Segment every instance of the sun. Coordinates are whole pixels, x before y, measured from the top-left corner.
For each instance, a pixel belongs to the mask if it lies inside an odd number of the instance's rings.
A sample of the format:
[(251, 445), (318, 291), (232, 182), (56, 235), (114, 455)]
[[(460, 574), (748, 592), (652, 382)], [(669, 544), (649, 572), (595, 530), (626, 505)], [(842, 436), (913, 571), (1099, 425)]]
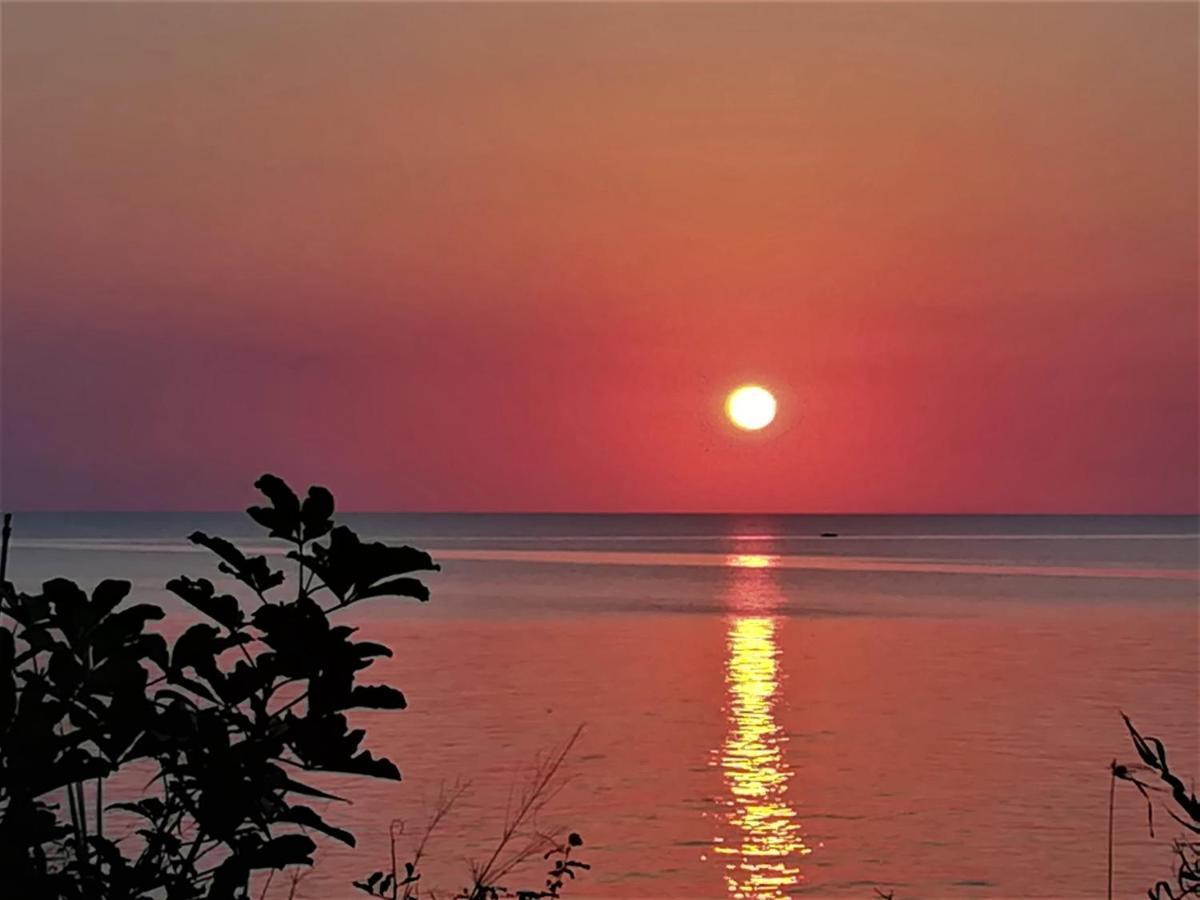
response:
[(766, 389), (757, 385), (747, 385), (738, 388), (728, 395), (725, 406), (727, 416), (734, 425), (745, 430), (759, 430), (770, 424), (775, 418), (777, 405), (774, 396)]

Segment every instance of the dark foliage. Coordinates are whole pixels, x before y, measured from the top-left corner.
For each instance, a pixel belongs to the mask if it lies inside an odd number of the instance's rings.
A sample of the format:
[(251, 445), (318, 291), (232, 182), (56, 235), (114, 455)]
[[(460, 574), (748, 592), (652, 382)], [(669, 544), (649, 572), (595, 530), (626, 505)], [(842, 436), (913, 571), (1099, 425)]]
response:
[[(571, 856), (584, 843), (579, 834), (570, 831), (565, 838), (557, 838), (537, 827), (538, 816), (567, 783), (563, 775), (564, 762), (582, 733), (583, 726), (579, 726), (564, 744), (548, 754), (539, 756), (518, 796), (511, 798), (503, 824), (492, 852), (486, 859), (472, 862), (470, 885), (454, 893), (454, 900), (545, 900), (562, 897), (563, 888), (591, 866)], [(397, 846), (405, 828), (402, 820), (394, 820), (389, 827), (391, 850), (390, 867), (353, 882), (353, 886), (366, 894), (386, 900), (415, 900), (422, 895), (420, 865), (433, 833), (470, 786), (457, 783), (452, 790), (443, 792), (415, 847), (411, 860), (398, 865)], [(545, 874), (543, 887), (530, 889), (510, 888), (503, 885), (530, 861), (549, 861), (553, 867)], [(434, 890), (426, 890), (423, 895), (432, 899), (438, 896)]]
[[(412, 573), (438, 569), (427, 554), (412, 548), (362, 542), (354, 532), (333, 522), (334, 500), (326, 489), (313, 486), (302, 501), (280, 478), (266, 474), (255, 484), (270, 504), (247, 512), (275, 538), (291, 546), (295, 585), (284, 592), (285, 577), (264, 555), (247, 556), (229, 541), (197, 532), (190, 539), (219, 557), (218, 570), (242, 585), (251, 601), (219, 591), (210, 580), (180, 576), (166, 587), (209, 620), (186, 629), (172, 644), (145, 628), (164, 616), (157, 604), (128, 604), (129, 582), (105, 580), (88, 593), (65, 578), (48, 581), (37, 595), (24, 594), (4, 580), (0, 592), (0, 864), (6, 896), (97, 900), (143, 898), (245, 898), (253, 871), (310, 865), (316, 845), (307, 832), (318, 832), (352, 846), (355, 838), (305, 805), (305, 798), (337, 799), (305, 782), (303, 772), (323, 771), (399, 780), (397, 765), (360, 747), (365, 732), (350, 728), (345, 713), (354, 709), (404, 709), (404, 696), (391, 686), (358, 684), (359, 673), (391, 651), (381, 644), (352, 640), (356, 628), (331, 622), (330, 613), (369, 597), (405, 597), (428, 600), (428, 590)], [(104, 782), (128, 767), (149, 772), (148, 797), (104, 805)], [(114, 813), (135, 824), (120, 835), (110, 834)]]
[[(1121, 714), (1141, 762), (1127, 765), (1113, 761), (1110, 767), (1112, 787), (1119, 781), (1132, 784), (1146, 801), (1149, 834), (1154, 837), (1154, 805), (1151, 794), (1167, 794), (1170, 800), (1165, 809), (1171, 818), (1197, 837), (1173, 841), (1175, 869), (1171, 880), (1159, 880), (1146, 892), (1151, 900), (1176, 900), (1187, 897), (1200, 897), (1200, 802), (1194, 793), (1186, 788), (1182, 779), (1168, 767), (1166, 747), (1155, 737), (1141, 735), (1127, 716)], [(1112, 897), (1112, 794), (1110, 790), (1109, 849), (1109, 896)], [(1153, 779), (1162, 783), (1154, 785)]]
[[(455, 895), (455, 900), (501, 900), (508, 897), (517, 900), (554, 900), (561, 897), (565, 884), (576, 879), (581, 872), (592, 868), (587, 863), (571, 858), (573, 851), (582, 846), (582, 838), (572, 831), (561, 845), (548, 841), (552, 845), (541, 857), (550, 862), (552, 867), (546, 874), (544, 887), (533, 889), (509, 889), (499, 885), (481, 883), (478, 879), (469, 887)], [(409, 900), (418, 896), (416, 886), (421, 877), (416, 870), (416, 861), (404, 863), (402, 871), (397, 871), (394, 858), (390, 872), (377, 871), (360, 881), (354, 881), (353, 886), (366, 894), (388, 900)], [(393, 849), (396, 840), (393, 834)]]
[(552, 859), (552, 867), (548, 874), (544, 890), (534, 891), (525, 890), (517, 892), (517, 900), (541, 900), (541, 898), (558, 898), (565, 883), (565, 879), (575, 880), (579, 871), (591, 869), (589, 864), (571, 858), (572, 851), (582, 846), (582, 838), (576, 833), (572, 832), (565, 843), (551, 849), (544, 854), (545, 859)]

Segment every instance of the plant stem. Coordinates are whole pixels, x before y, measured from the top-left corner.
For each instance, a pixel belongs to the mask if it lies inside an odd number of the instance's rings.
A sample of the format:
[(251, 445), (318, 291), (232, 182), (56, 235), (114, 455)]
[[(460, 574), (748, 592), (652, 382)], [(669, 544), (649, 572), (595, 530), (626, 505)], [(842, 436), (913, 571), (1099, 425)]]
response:
[(396, 900), (399, 887), (398, 882), (396, 855), (396, 836), (394, 832), (395, 820), (389, 824), (389, 831), (391, 862), (391, 873), (392, 877), (391, 900)]
[(11, 534), (11, 527), (12, 513), (4, 513), (2, 530), (0, 528), (0, 611), (4, 604), (8, 551)]
[(3, 524), (0, 530), (0, 580), (2, 580), (6, 571), (8, 548), (11, 535), (11, 527), (12, 513), (3, 513)]
[(304, 575), (304, 565), (303, 558), (305, 541), (301, 540), (298, 545), (297, 575), (297, 601), (301, 600), (305, 594)]
[(304, 691), (298, 696), (269, 715), (270, 719), (280, 715), (304, 700), (308, 697), (308, 691)]
[[(73, 783), (73, 787), (76, 793), (79, 810), (80, 825), (83, 839), (86, 842), (88, 834), (85, 796), (82, 781)], [(86, 850), (86, 844), (84, 849)]]
[(1112, 900), (1113, 894), (1113, 841), (1114, 819), (1115, 788), (1116, 780), (1115, 775), (1110, 775), (1110, 790), (1108, 824), (1107, 869), (1107, 900)]
[(206, 836), (203, 828), (198, 828), (195, 840), (190, 849), (186, 864), (187, 869), (192, 869), (197, 859), (201, 845)]
[(67, 790), (69, 809), (76, 846), (76, 856), (81, 863), (83, 859), (83, 849), (82, 834), (79, 821), (79, 812), (73, 785), (67, 784)]

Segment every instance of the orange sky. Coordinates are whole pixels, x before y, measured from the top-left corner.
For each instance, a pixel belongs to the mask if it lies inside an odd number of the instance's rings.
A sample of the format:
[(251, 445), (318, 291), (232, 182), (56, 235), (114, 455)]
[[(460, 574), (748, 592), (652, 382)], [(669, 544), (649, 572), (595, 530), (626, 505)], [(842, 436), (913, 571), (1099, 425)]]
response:
[[(12, 4), (3, 9), (3, 304), (0, 308), (3, 502), (13, 508), (236, 508), (261, 470), (328, 484), (347, 507), (379, 509), (688, 511), (1193, 512), (1197, 510), (1197, 7), (1193, 4), (384, 5)], [(758, 435), (737, 434), (722, 421), (723, 393), (747, 379), (767, 384), (781, 400), (778, 422)]]

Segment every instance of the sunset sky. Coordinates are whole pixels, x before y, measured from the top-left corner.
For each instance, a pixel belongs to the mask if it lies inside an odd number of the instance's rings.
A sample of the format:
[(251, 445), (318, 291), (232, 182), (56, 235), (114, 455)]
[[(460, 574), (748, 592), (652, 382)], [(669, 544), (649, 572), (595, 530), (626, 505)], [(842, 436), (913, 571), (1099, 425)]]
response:
[[(123, 4), (6, 4), (3, 10), (3, 295), (0, 310), (0, 500), (9, 509), (231, 509), (244, 506), (261, 471), (328, 485), (347, 509), (512, 511), (1196, 512), (1198, 486), (1197, 151), (1197, 6), (1193, 4), (785, 4), (771, 5)], [(779, 416), (759, 433), (738, 432), (723, 417), (725, 394), (746, 381), (770, 387)]]

